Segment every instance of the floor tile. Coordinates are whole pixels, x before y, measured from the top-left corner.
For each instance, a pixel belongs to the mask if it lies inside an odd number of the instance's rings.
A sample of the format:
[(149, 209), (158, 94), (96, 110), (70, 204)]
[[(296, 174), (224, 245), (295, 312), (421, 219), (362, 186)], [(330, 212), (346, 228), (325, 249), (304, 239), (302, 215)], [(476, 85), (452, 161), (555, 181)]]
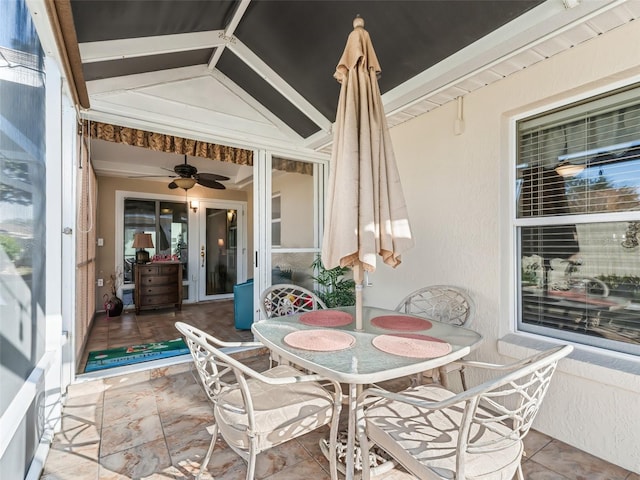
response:
[(100, 452), (100, 457), (103, 458), (115, 453), (164, 438), (163, 432), (159, 418), (156, 414), (151, 416), (140, 417), (127, 421), (111, 425), (106, 424), (102, 431), (102, 438)]
[(171, 466), (170, 457), (164, 439), (160, 439), (152, 442), (147, 442), (103, 457), (100, 464), (99, 479), (104, 480), (137, 479), (151, 476)]
[[(40, 480), (145, 480), (191, 479), (199, 469), (210, 443), (208, 428), (213, 421), (212, 406), (194, 374), (189, 356), (186, 361), (167, 367), (157, 368), (90, 381), (82, 381), (70, 386), (61, 424), (62, 430), (55, 437)], [(232, 301), (226, 301), (197, 306), (185, 306), (181, 313), (168, 308), (162, 311), (146, 311), (142, 314), (127, 313), (120, 318), (98, 319), (94, 327), (103, 344), (91, 343), (105, 349), (114, 347), (113, 341), (122, 341), (118, 323), (154, 336), (143, 341), (158, 341), (176, 338), (175, 321), (179, 319), (208, 330), (214, 329), (224, 340), (235, 341), (238, 337), (250, 342), (253, 338), (250, 332), (234, 330)], [(525, 439), (526, 457), (522, 463), (526, 480), (640, 480), (639, 474), (628, 472), (535, 431), (531, 431)], [(316, 431), (260, 454), (257, 461), (256, 478), (260, 480), (312, 480), (329, 478), (329, 464), (320, 451), (319, 440), (329, 434), (326, 426)], [(245, 480), (247, 464), (219, 438), (214, 453), (202, 480), (210, 480), (212, 473), (217, 480)], [(263, 349), (239, 353), (235, 356), (259, 371), (268, 369), (268, 352)], [(376, 478), (383, 480), (407, 480), (415, 478), (399, 467)], [(400, 389), (408, 386), (408, 378), (385, 383), (387, 388)]]
[(578, 450), (564, 443), (557, 440), (553, 440), (538, 452), (531, 457), (533, 461), (569, 478), (583, 478), (591, 480), (625, 480), (629, 472), (621, 468), (604, 461), (587, 453)]

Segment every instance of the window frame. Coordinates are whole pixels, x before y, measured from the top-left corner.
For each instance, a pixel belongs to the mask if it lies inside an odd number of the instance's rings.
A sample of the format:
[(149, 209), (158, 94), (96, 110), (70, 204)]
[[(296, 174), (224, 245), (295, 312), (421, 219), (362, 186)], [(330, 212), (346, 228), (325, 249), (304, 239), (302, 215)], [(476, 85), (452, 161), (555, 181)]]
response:
[[(508, 209), (508, 233), (510, 252), (508, 264), (502, 264), (509, 269), (504, 273), (508, 283), (509, 298), (507, 306), (511, 319), (506, 330), (502, 329), (503, 339), (509, 339), (502, 343), (510, 343), (515, 338), (520, 338), (552, 343), (573, 343), (582, 351), (618, 358), (631, 359), (635, 363), (638, 359), (640, 348), (637, 344), (606, 340), (586, 343), (582, 340), (587, 336), (579, 334), (568, 334), (563, 330), (526, 324), (522, 320), (522, 308), (520, 272), (522, 258), (519, 245), (519, 228), (527, 226), (544, 226), (570, 223), (576, 225), (615, 222), (637, 222), (640, 218), (640, 211), (584, 214), (573, 214), (560, 216), (518, 217), (518, 204), (521, 182), (517, 182), (517, 173), (519, 140), (518, 123), (525, 120), (552, 114), (561, 116), (563, 112), (578, 103), (593, 104), (607, 100), (624, 89), (640, 89), (640, 76), (629, 79), (570, 97), (546, 103), (539, 102), (534, 109), (524, 110), (506, 118), (505, 126), (508, 130), (508, 147), (506, 152), (509, 159), (508, 176), (508, 196), (509, 202)], [(636, 96), (640, 102), (640, 91)]]

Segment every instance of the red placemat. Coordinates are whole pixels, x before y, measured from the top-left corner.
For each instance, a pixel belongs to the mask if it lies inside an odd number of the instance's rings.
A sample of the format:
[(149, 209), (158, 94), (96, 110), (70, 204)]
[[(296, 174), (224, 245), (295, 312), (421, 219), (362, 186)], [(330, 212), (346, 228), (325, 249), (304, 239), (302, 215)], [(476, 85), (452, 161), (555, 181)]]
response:
[(622, 305), (618, 302), (612, 301), (607, 299), (603, 297), (596, 297), (587, 295), (587, 294), (568, 291), (552, 290), (549, 291), (549, 295), (565, 298), (572, 301), (581, 302), (598, 306), (612, 307), (613, 306)]
[(345, 349), (355, 344), (355, 338), (351, 335), (345, 332), (333, 330), (319, 330), (303, 330), (290, 333), (285, 336), (283, 340), (287, 344), (292, 347), (306, 350), (317, 351), (335, 351)]
[(427, 320), (419, 318), (399, 315), (388, 315), (376, 317), (371, 320), (371, 324), (377, 327), (390, 330), (415, 331), (431, 329), (432, 323)]
[(299, 321), (304, 324), (313, 326), (334, 327), (344, 326), (350, 324), (353, 320), (352, 315), (346, 312), (330, 310), (319, 310), (306, 313), (300, 316)]
[(447, 354), (451, 352), (452, 348), (450, 344), (436, 338), (424, 335), (414, 334), (388, 334), (376, 336), (372, 342), (375, 347), (384, 352), (406, 357), (417, 358), (436, 358)]

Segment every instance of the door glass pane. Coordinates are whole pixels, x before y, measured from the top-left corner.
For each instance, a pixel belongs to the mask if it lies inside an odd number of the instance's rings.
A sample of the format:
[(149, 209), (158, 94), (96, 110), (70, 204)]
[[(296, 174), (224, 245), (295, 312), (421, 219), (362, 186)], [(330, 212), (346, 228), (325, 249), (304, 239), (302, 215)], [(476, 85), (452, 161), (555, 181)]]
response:
[(313, 163), (281, 158), (272, 158), (271, 240), (272, 249), (271, 256), (271, 284), (292, 283), (313, 290), (314, 286), (312, 263), (319, 252), (318, 200), (319, 195), (315, 176), (323, 170)]
[(315, 238), (314, 233), (316, 229), (314, 212), (315, 208), (314, 200), (317, 196), (314, 177), (314, 167), (313, 163), (273, 158), (272, 187), (272, 222), (279, 220), (280, 238), (272, 238), (272, 245), (282, 248), (307, 248), (314, 247)]
[[(45, 321), (46, 251), (45, 247), (47, 202), (45, 193), (46, 169), (45, 144), (46, 124), (44, 56), (26, 4), (22, 1), (2, 2), (3, 11), (0, 20), (0, 161), (0, 352), (0, 420), (8, 409), (45, 352), (46, 328)], [(37, 417), (28, 413), (16, 433), (2, 432), (9, 445), (7, 451), (19, 452), (27, 459), (31, 459), (45, 425), (31, 421)], [(23, 472), (18, 472), (5, 472), (8, 478), (24, 478)], [(34, 403), (29, 408), (30, 413), (43, 405)], [(59, 131), (59, 125), (50, 125), (54, 133)], [(32, 385), (28, 388), (42, 389), (42, 385)], [(7, 462), (0, 461), (0, 472)]]
[(272, 252), (272, 262), (271, 285), (276, 284), (289, 283), (301, 286), (310, 290), (314, 290), (313, 270), (311, 266), (317, 253), (315, 252)]
[(133, 283), (133, 267), (136, 257), (136, 249), (132, 246), (135, 233), (147, 233), (151, 235), (154, 247), (146, 248), (152, 261), (155, 255), (157, 261), (177, 259), (183, 264), (183, 280), (188, 280), (188, 216), (186, 203), (151, 200), (126, 199), (124, 206), (124, 283)]
[(206, 208), (206, 251), (204, 256), (205, 262), (206, 286), (206, 295), (213, 295), (233, 293), (233, 287), (237, 282), (237, 210), (229, 209)]
[(183, 265), (183, 280), (185, 281), (189, 278), (188, 273), (188, 216), (186, 203), (166, 202), (160, 202), (159, 215), (159, 221), (158, 242), (155, 246), (158, 254), (171, 259), (177, 258)]
[[(156, 208), (156, 202), (152, 200), (138, 200), (126, 199), (124, 206), (124, 258), (123, 264), (124, 268), (123, 277), (125, 284), (134, 282), (133, 273), (133, 268), (136, 258), (136, 250), (133, 246), (134, 237), (135, 233), (148, 233), (152, 235), (152, 240), (155, 247), (157, 244), (155, 230), (156, 220), (155, 216)], [(150, 257), (155, 254), (155, 249), (146, 249), (149, 253)]]

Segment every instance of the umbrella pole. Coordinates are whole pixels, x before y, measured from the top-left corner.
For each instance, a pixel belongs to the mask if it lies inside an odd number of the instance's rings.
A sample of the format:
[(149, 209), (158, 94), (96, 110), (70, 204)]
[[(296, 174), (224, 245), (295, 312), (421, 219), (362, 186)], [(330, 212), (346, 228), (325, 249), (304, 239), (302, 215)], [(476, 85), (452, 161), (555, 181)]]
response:
[(364, 275), (362, 264), (358, 264), (353, 266), (353, 272), (355, 285), (356, 307), (356, 330), (361, 331), (363, 328), (363, 320), (362, 316), (363, 312), (363, 302), (362, 295)]

